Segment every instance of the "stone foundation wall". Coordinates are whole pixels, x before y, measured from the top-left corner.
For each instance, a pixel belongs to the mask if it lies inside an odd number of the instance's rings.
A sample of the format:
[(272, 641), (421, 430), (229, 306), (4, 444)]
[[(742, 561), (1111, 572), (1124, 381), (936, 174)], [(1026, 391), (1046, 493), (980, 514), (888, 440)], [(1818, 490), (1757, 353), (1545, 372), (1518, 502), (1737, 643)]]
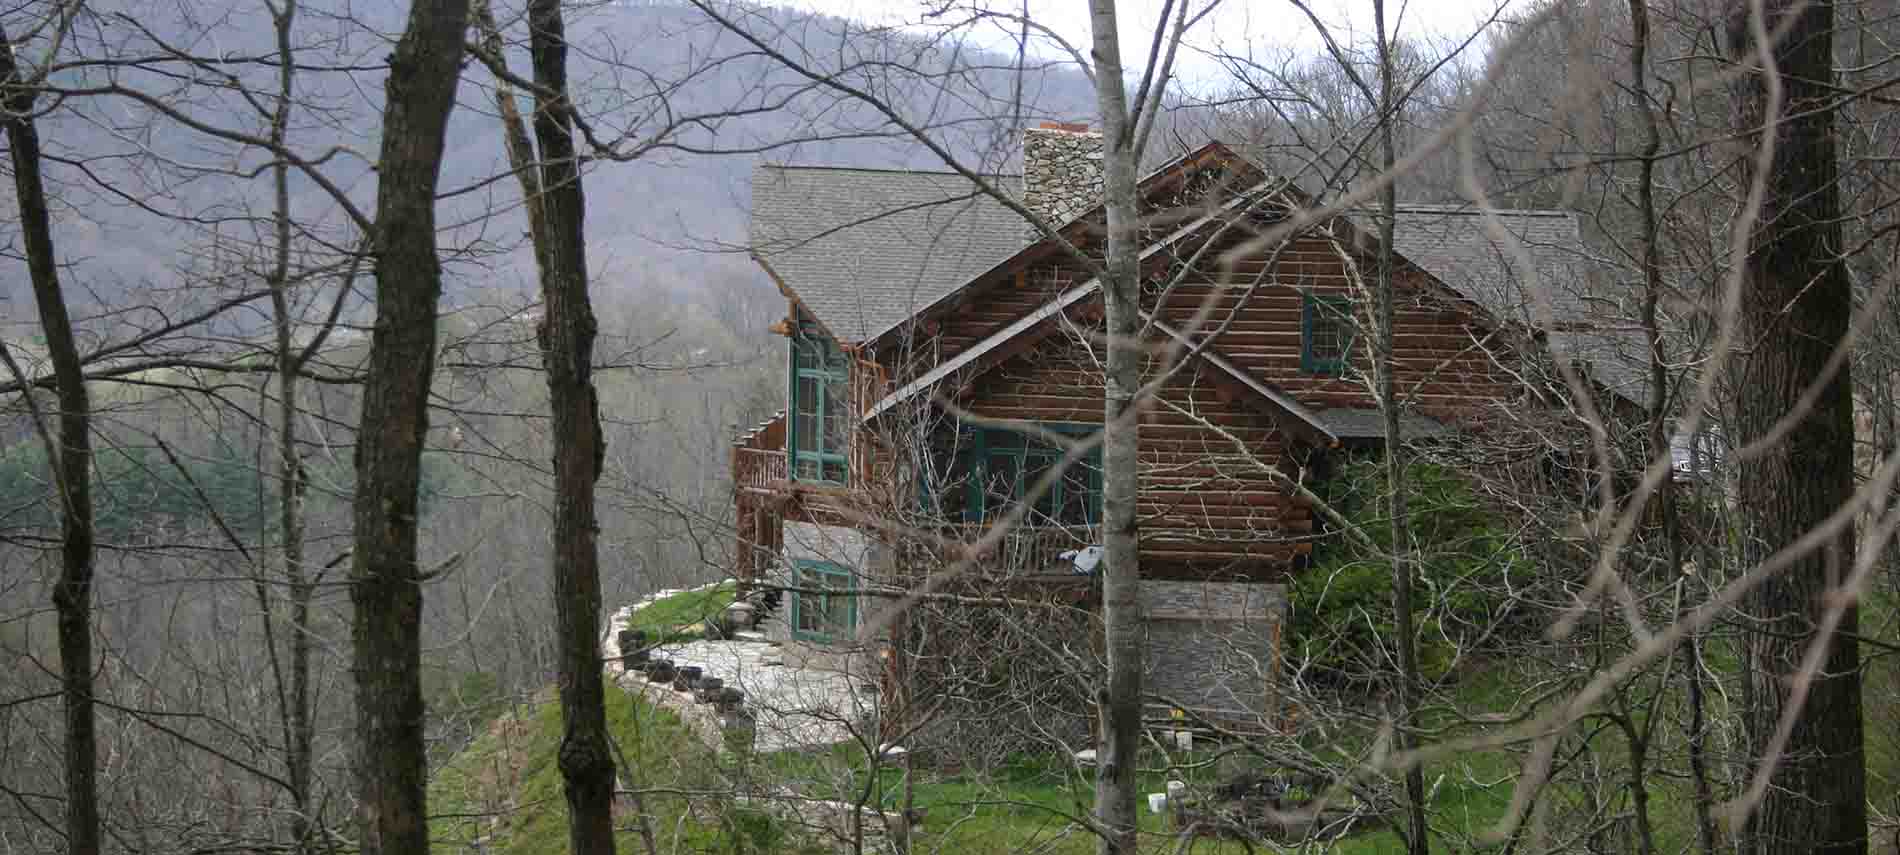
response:
[[(783, 546), (780, 561), (766, 571), (764, 581), (770, 585), (788, 586), (793, 583), (792, 568), (795, 561), (822, 561), (844, 568), (860, 578), (868, 578), (886, 552), (885, 547), (865, 532), (850, 527), (825, 525), (787, 520), (783, 525)], [(789, 603), (782, 603), (775, 619), (761, 627), (770, 641), (793, 643)], [(861, 621), (871, 612), (870, 603), (861, 603), (857, 613)]]
[(1147, 619), (1146, 628), (1148, 668), (1145, 680), (1148, 691), (1184, 707), (1257, 721), (1271, 709), (1279, 642), (1286, 612), (1285, 586), (1245, 583), (1144, 581), (1140, 593)]

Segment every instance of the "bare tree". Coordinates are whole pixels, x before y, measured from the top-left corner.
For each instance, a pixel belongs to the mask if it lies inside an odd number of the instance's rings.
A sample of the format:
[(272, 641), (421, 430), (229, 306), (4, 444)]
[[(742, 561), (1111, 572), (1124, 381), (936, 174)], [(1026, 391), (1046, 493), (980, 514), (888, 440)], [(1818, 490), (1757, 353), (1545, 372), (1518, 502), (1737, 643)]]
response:
[[(10, 37), (0, 28), (0, 94), (20, 222), (41, 329), (53, 367), (59, 426), (55, 435), (26, 392), (59, 496), (61, 532), (61, 571), (53, 596), (58, 624), (61, 696), (64, 714), (65, 842), (68, 852), (92, 855), (101, 851), (93, 644), (94, 514), (92, 494), (91, 406), (73, 325), (62, 288), (46, 190), (42, 176), (42, 148), (33, 115), (41, 81), (19, 66)], [(69, 18), (63, 10), (56, 17), (54, 45), (64, 36)], [(1, 349), (18, 382), (27, 383), (11, 356)]]
[[(1855, 304), (1840, 256), (1841, 229), (1832, 101), (1834, 16), (1831, 1), (1750, 3), (1729, 21), (1731, 47), (1748, 71), (1736, 82), (1736, 126), (1771, 152), (1764, 175), (1745, 157), (1744, 176), (1762, 182), (1761, 217), (1744, 267), (1742, 329), (1753, 349), (1738, 363), (1738, 439), (1748, 447), (1741, 463), (1740, 492), (1747, 556), (1756, 562), (1792, 547), (1855, 494), (1851, 380), (1843, 353)], [(1844, 584), (1856, 556), (1852, 531), (1844, 531), (1752, 590), (1748, 598), (1747, 728), (1757, 768), (1747, 800), (1760, 802), (1748, 821), (1746, 845), (1755, 853), (1866, 852), (1867, 832), (1857, 608)]]
[(454, 104), (468, 16), (468, 0), (416, 0), (392, 56), (387, 86), (373, 243), (377, 317), (364, 384), (357, 449), (352, 591), (360, 753), (358, 759), (362, 849), (367, 853), (427, 853), (429, 846), (425, 788), (427, 776), (420, 666), (422, 587), (428, 575), (417, 564), (418, 494), (421, 456), (428, 428), (428, 402), (436, 356), (436, 308), (441, 289), (441, 262), (436, 253), (435, 197), (449, 115)]
[[(1095, 798), (1095, 817), (1102, 827), (1100, 852), (1104, 855), (1133, 855), (1137, 847), (1137, 759), (1142, 738), (1142, 680), (1145, 656), (1140, 595), (1139, 538), (1136, 502), (1139, 489), (1138, 434), (1142, 362), (1138, 230), (1140, 219), (1136, 189), (1140, 159), (1168, 70), (1150, 69), (1131, 111), (1123, 71), (1116, 4), (1111, 0), (1091, 0), (1090, 8), (1097, 104), (1104, 139), (1103, 190), (1106, 227), (1102, 285), (1107, 341), (1102, 439), (1104, 536), (1103, 622), (1108, 680), (1099, 697), (1101, 742)], [(1164, 42), (1164, 31), (1156, 32), (1156, 43)]]
[[(1395, 307), (1398, 300), (1396, 270), (1397, 181), (1388, 181), (1380, 191), (1376, 272), (1376, 339), (1373, 356), (1376, 393), (1383, 423), (1387, 503), (1392, 554), (1392, 598), (1398, 653), (1397, 743), (1400, 750), (1409, 750), (1416, 744), (1419, 672), (1413, 596), (1415, 572), (1408, 525), (1406, 452), (1401, 427), (1403, 404), (1399, 399), (1394, 367)], [(1380, 162), (1377, 175), (1392, 174), (1398, 159), (1395, 127), (1399, 105), (1394, 52), (1383, 0), (1373, 0), (1378, 76), (1376, 104)], [(1407, 848), (1410, 855), (1425, 855), (1429, 850), (1423, 765), (1415, 762), (1405, 769)]]
[[(559, 759), (569, 811), (570, 851), (579, 854), (613, 853), (614, 762), (606, 729), (599, 643), (601, 602), (595, 490), (606, 452), (592, 376), (596, 321), (590, 300), (585, 248), (585, 204), (567, 83), (567, 44), (560, 0), (533, 0), (527, 10), (534, 99), (532, 143), (520, 117), (512, 87), (504, 80), (495, 91), (509, 162), (521, 188), (541, 286), (544, 313), (537, 330), (553, 417), (554, 501), (549, 569), (553, 580), (563, 734)], [(503, 64), (503, 40), (489, 4), (481, 1), (475, 15), (491, 67)]]

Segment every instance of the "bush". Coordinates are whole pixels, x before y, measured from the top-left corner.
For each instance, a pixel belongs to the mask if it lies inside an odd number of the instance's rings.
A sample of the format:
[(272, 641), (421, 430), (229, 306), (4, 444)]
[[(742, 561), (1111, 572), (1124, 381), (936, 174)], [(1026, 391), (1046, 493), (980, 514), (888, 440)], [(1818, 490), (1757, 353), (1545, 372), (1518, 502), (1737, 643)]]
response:
[[(1407, 469), (1408, 520), (1417, 570), (1412, 599), (1420, 669), (1428, 679), (1445, 675), (1460, 650), (1494, 639), (1498, 629), (1510, 629), (1515, 594), (1531, 575), (1531, 564), (1520, 554), (1509, 532), (1456, 472), (1437, 465), (1414, 462)], [(1327, 485), (1326, 500), (1377, 545), (1372, 549), (1340, 532), (1328, 539), (1313, 565), (1296, 576), (1290, 589), (1291, 617), (1289, 637), (1295, 655), (1326, 679), (1349, 684), (1370, 681), (1392, 670), (1396, 661), (1396, 623), (1391, 601), (1390, 525), (1383, 460), (1364, 459), (1345, 464)]]

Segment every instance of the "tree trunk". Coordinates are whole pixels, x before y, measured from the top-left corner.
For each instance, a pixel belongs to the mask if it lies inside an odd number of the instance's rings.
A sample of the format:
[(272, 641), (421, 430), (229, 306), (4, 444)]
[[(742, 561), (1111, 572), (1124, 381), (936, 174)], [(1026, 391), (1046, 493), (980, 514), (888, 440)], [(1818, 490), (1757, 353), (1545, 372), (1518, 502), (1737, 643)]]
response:
[(41, 425), (61, 502), (61, 572), (53, 593), (57, 622), (64, 728), (66, 851), (75, 855), (91, 855), (100, 851), (101, 833), (97, 789), (97, 743), (95, 722), (91, 616), (94, 546), (91, 492), (90, 405), (73, 328), (63, 296), (42, 173), (42, 152), (32, 112), (37, 96), (37, 83), (26, 81), (17, 65), (8, 34), (0, 28), (0, 86), (21, 234), (40, 321), (53, 371), (59, 412), (57, 444)]
[(453, 106), (468, 14), (468, 0), (414, 0), (404, 33), (394, 50), (387, 84), (373, 247), (377, 312), (364, 388), (357, 449), (352, 581), (354, 662), (359, 741), (358, 774), (361, 849), (365, 855), (427, 853), (429, 846), (426, 805), (425, 721), (420, 682), (421, 574), (416, 558), (420, 459), (428, 426), (427, 405), (435, 360), (436, 312), (442, 273), (436, 251), (435, 196), (449, 114)]
[(1137, 520), (1139, 418), (1136, 411), (1144, 351), (1140, 343), (1137, 179), (1134, 149), (1135, 128), (1130, 126), (1114, 0), (1090, 0), (1097, 101), (1104, 138), (1103, 176), (1107, 235), (1102, 287), (1107, 333), (1103, 443), (1104, 538), (1103, 604), (1108, 683), (1099, 700), (1102, 732), (1097, 774), (1095, 814), (1103, 833), (1100, 851), (1107, 855), (1134, 855), (1137, 840), (1136, 773), (1140, 743), (1144, 661)]
[[(1419, 679), (1412, 595), (1414, 571), (1410, 548), (1406, 486), (1406, 461), (1393, 363), (1396, 287), (1394, 276), (1396, 207), (1396, 182), (1387, 184), (1380, 195), (1379, 243), (1376, 270), (1377, 321), (1375, 325), (1374, 374), (1384, 427), (1392, 581), (1392, 598), (1399, 669), (1397, 743), (1400, 752), (1414, 748)], [(1373, 0), (1379, 69), (1380, 170), (1387, 173), (1396, 167), (1396, 148), (1393, 126), (1397, 120), (1392, 45), (1387, 33), (1384, 0)], [(1407, 824), (1407, 850), (1410, 855), (1425, 855), (1429, 850), (1422, 765), (1414, 761), (1404, 770)]]
[[(310, 705), (312, 627), (311, 602), (315, 592), (306, 572), (303, 504), (307, 483), (298, 450), (298, 378), (304, 364), (294, 339), (295, 322), (290, 291), (293, 238), (288, 163), (279, 157), (272, 165), (273, 195), (274, 256), (269, 278), (276, 342), (278, 480), (279, 552), (290, 605), (288, 697), (284, 695), (280, 675), (279, 698), (285, 733), (286, 784), (294, 808), (289, 827), (295, 852), (312, 852), (314, 727)], [(268, 134), (273, 145), (285, 146), (295, 93), (295, 56), (291, 36), (297, 10), (296, 0), (287, 0), (272, 10), (279, 65), (277, 100)], [(275, 618), (265, 602), (266, 627)]]
[[(510, 83), (498, 81), (495, 96), (511, 168), (517, 176), (541, 281), (545, 317), (537, 331), (547, 378), (554, 431), (555, 504), (550, 565), (556, 598), (558, 667), (564, 729), (559, 759), (569, 811), (570, 850), (575, 853), (613, 853), (612, 813), (616, 775), (605, 723), (604, 691), (598, 647), (601, 603), (594, 490), (605, 451), (591, 377), (591, 357), (596, 328), (586, 277), (584, 199), (574, 144), (566, 81), (564, 23), (557, 0), (534, 0), (529, 9), (535, 98), (534, 141), (530, 140)], [(478, 0), (473, 15), (489, 62), (503, 63), (505, 44), (488, 2)], [(533, 145), (538, 141), (542, 157), (537, 162)]]
[[(1671, 435), (1673, 415), (1668, 393), (1668, 370), (1659, 311), (1665, 288), (1660, 255), (1660, 229), (1655, 198), (1655, 168), (1662, 140), (1648, 84), (1647, 57), (1651, 32), (1647, 0), (1629, 0), (1632, 34), (1629, 58), (1632, 90), (1645, 135), (1637, 187), (1640, 221), (1639, 262), (1644, 279), (1641, 321), (1649, 357), (1648, 436), (1649, 462), (1654, 463), (1673, 457)], [(1681, 641), (1678, 651), (1690, 713), (1685, 732), (1694, 795), (1693, 805), (1699, 849), (1706, 855), (1713, 855), (1716, 844), (1712, 797), (1708, 778), (1703, 730), (1701, 669), (1698, 634), (1692, 631)], [(1677, 579), (1679, 620), (1691, 610), (1686, 579), (1681, 578), (1684, 557), (1673, 475), (1662, 478), (1651, 499), (1660, 507), (1660, 540), (1666, 555), (1661, 578)], [(1632, 758), (1640, 756), (1632, 745)]]
[(566, 45), (560, 0), (531, 0), (528, 7), (534, 80), (537, 85), (534, 131), (540, 154), (541, 194), (527, 204), (539, 210), (543, 227), (537, 236), (544, 315), (538, 334), (550, 396), (553, 423), (555, 492), (551, 563), (556, 603), (560, 693), (564, 726), (559, 758), (570, 815), (570, 844), (573, 855), (611, 855), (614, 851), (612, 816), (615, 770), (606, 731), (598, 623), (601, 603), (594, 489), (602, 468), (604, 447), (595, 388), (591, 379), (591, 357), (597, 328), (588, 290), (584, 224), (584, 201), (567, 95)]
[[(1823, 366), (1848, 330), (1853, 304), (1849, 283), (1838, 257), (1841, 243), (1833, 110), (1832, 3), (1770, 0), (1764, 4), (1767, 31), (1789, 27), (1772, 49), (1779, 80), (1758, 69), (1736, 82), (1738, 128), (1759, 145), (1772, 133), (1773, 157), (1767, 175), (1757, 175), (1752, 153), (1743, 158), (1746, 181), (1765, 180), (1762, 208), (1744, 271), (1741, 338), (1749, 348), (1739, 363), (1737, 440), (1754, 442), (1792, 412), (1811, 383), (1824, 383), (1819, 395), (1786, 436), (1740, 466), (1739, 498), (1745, 525), (1745, 556), (1751, 564), (1790, 544), (1844, 504), (1855, 490), (1850, 378), (1846, 368), (1826, 377)], [(1857, 609), (1849, 606), (1795, 717), (1785, 750), (1777, 758), (1763, 755), (1791, 701), (1794, 674), (1855, 554), (1851, 529), (1752, 590), (1744, 603), (1754, 631), (1747, 636), (1752, 701), (1744, 718), (1755, 763), (1776, 762), (1767, 794), (1747, 822), (1743, 845), (1755, 853), (1865, 853), (1867, 846), (1861, 690), (1856, 642)], [(1729, 30), (1740, 62), (1759, 66), (1748, 5), (1739, 3)], [(1778, 83), (1784, 96), (1770, 128), (1770, 84)]]

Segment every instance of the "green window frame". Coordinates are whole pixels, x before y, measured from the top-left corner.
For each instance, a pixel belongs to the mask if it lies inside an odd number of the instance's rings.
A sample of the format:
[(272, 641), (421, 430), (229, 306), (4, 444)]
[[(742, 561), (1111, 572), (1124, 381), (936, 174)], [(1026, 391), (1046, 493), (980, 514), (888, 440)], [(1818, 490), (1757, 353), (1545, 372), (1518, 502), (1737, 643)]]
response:
[(791, 339), (788, 386), (788, 472), (791, 480), (840, 485), (847, 484), (849, 477), (849, 446), (852, 424), (849, 402), (849, 364), (840, 347), (811, 324), (805, 321)]
[(1336, 376), (1344, 374), (1356, 333), (1350, 297), (1343, 295), (1319, 295), (1308, 293), (1303, 295), (1302, 308), (1301, 371), (1306, 374)]
[[(1048, 470), (1060, 464), (1065, 452), (1026, 433), (990, 427), (971, 431), (966, 449), (967, 461), (963, 468), (967, 475), (963, 517), (966, 522), (985, 522), (1002, 516), (1036, 484)], [(1099, 447), (1066, 468), (1048, 492), (1041, 496), (1025, 521), (1031, 526), (1096, 526), (1102, 524), (1102, 471)], [(1042, 430), (1081, 437), (1098, 429), (1094, 425), (1040, 424)]]
[(825, 642), (850, 636), (857, 630), (858, 600), (852, 574), (847, 568), (832, 562), (800, 559), (792, 562), (793, 588), (820, 589), (826, 593), (809, 593), (803, 590), (791, 592), (791, 621), (794, 638)]

